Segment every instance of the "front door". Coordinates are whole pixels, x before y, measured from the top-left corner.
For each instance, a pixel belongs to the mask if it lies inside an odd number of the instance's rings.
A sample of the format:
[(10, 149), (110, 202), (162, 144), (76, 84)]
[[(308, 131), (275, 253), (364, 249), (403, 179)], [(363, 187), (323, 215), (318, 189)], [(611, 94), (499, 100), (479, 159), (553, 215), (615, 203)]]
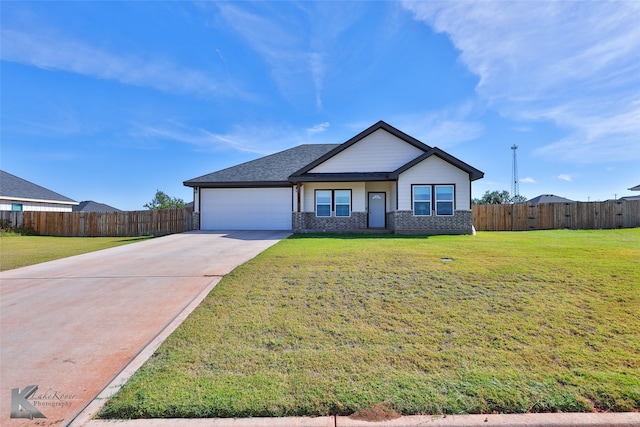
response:
[(370, 192), (368, 195), (368, 224), (369, 228), (385, 228), (386, 224), (386, 194), (383, 192)]

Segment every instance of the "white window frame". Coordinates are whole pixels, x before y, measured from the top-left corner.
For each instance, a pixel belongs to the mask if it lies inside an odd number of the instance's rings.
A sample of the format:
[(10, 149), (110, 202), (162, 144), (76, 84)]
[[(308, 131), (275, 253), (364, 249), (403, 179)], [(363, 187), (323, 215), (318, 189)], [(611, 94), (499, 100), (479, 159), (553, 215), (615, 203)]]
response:
[[(337, 217), (341, 217), (342, 218), (351, 216), (351, 213), (352, 193), (350, 189), (340, 189), (338, 190), (334, 190), (333, 193), (333, 198), (335, 209), (334, 213), (336, 218)], [(338, 198), (337, 193), (339, 192), (344, 192), (348, 194), (348, 202), (346, 203), (338, 203)], [(338, 206), (347, 206), (348, 208), (348, 214), (346, 215), (339, 215), (338, 212)]]
[[(315, 190), (315, 209), (316, 217), (320, 217), (324, 218), (331, 217), (332, 215), (332, 206), (333, 194), (332, 190), (331, 190), (317, 189), (319, 190)], [(318, 199), (319, 199), (318, 195), (322, 192), (326, 192), (329, 193), (329, 203), (319, 203)], [(327, 215), (319, 215), (319, 211), (318, 207), (321, 206), (326, 206), (328, 205), (329, 207), (329, 214)]]
[[(433, 207), (435, 210), (436, 216), (453, 216), (455, 213), (455, 185), (451, 184), (442, 184), (440, 185), (435, 185), (434, 192), (434, 203)], [(446, 199), (438, 198), (438, 189), (443, 187), (451, 187), (451, 199)], [(451, 203), (451, 213), (441, 214), (439, 211), (438, 203)]]
[[(431, 216), (433, 208), (433, 190), (432, 185), (422, 184), (413, 184), (412, 187), (412, 210), (414, 216)], [(415, 189), (418, 188), (429, 188), (429, 201), (421, 200), (416, 200), (416, 196)], [(428, 214), (416, 214), (416, 203), (428, 203), (429, 205)]]

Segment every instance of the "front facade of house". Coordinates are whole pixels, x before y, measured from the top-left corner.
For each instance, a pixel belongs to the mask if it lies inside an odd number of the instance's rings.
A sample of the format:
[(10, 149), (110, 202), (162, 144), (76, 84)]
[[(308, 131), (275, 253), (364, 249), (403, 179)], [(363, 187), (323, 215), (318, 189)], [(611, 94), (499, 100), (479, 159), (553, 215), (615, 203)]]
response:
[(194, 188), (194, 211), (199, 229), (285, 229), (300, 233), (309, 232), (363, 232), (369, 230), (385, 230), (398, 233), (445, 234), (468, 234), (472, 232), (471, 211), (471, 181), (482, 178), (483, 173), (437, 148), (429, 146), (383, 122), (379, 122), (342, 144), (306, 145), (188, 181), (183, 184)]

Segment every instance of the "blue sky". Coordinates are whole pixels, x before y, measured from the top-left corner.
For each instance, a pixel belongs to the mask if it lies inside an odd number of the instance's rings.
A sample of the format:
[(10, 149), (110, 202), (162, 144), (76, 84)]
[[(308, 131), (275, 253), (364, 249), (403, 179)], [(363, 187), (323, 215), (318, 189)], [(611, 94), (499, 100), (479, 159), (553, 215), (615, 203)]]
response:
[(158, 189), (191, 202), (192, 192), (181, 184), (186, 180), (303, 143), (341, 143), (381, 119), (432, 146), (437, 146), (486, 173), (484, 179), (474, 182), (473, 197), (479, 197), (487, 190), (511, 189), (512, 145), (517, 144), (520, 193), (530, 198), (542, 194), (554, 194), (577, 200), (602, 200), (634, 194), (626, 189), (640, 182), (640, 1), (480, 2), (63, 2), (2, 1), (1, 6), (1, 169), (80, 201), (93, 200), (127, 210), (143, 209)]

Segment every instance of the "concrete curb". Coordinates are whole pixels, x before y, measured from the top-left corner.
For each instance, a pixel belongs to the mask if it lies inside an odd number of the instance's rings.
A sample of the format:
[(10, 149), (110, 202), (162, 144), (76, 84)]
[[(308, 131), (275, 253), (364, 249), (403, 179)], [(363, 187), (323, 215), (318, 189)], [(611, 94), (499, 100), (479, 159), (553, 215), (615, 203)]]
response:
[(601, 427), (640, 427), (640, 412), (635, 413), (553, 413), (462, 415), (404, 416), (396, 419), (377, 422), (357, 420), (342, 416), (266, 418), (226, 419), (144, 419), (123, 421), (119, 420), (94, 420), (87, 423), (85, 427), (167, 427), (171, 426), (184, 427), (190, 426), (197, 427)]
[(89, 421), (98, 414), (108, 399), (120, 390), (129, 379), (153, 354), (168, 337), (189, 315), (202, 301), (217, 284), (222, 278), (222, 276), (215, 276), (209, 283), (198, 295), (194, 297), (186, 307), (159, 333), (137, 355), (112, 381), (66, 425), (70, 427), (79, 427), (88, 425)]

